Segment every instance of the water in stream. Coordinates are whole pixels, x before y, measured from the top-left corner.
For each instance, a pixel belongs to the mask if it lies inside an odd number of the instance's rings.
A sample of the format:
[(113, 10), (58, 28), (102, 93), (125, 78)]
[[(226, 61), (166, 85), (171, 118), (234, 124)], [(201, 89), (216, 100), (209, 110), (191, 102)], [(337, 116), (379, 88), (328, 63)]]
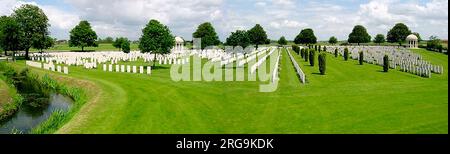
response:
[(71, 107), (72, 103), (72, 99), (63, 95), (52, 93), (50, 96), (48, 105), (41, 107), (33, 107), (25, 104), (29, 103), (24, 102), (17, 112), (10, 118), (4, 121), (0, 122), (0, 134), (10, 134), (14, 128), (22, 133), (29, 133), (31, 129), (35, 127), (45, 120), (50, 116), (52, 112), (56, 110), (60, 110), (67, 111)]

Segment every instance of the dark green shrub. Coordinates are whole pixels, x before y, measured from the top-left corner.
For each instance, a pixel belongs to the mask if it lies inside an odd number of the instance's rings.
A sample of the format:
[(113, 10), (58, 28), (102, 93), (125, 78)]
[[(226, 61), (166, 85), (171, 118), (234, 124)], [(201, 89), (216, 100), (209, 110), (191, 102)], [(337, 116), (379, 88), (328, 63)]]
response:
[(349, 56), (349, 52), (348, 48), (345, 48), (344, 51), (344, 60), (347, 61), (348, 61)]
[(314, 66), (315, 64), (315, 50), (310, 50), (309, 57), (309, 61), (311, 66)]
[(300, 47), (296, 45), (292, 45), (292, 48), (294, 51), (295, 52), (298, 54), (300, 54)]
[(385, 55), (383, 59), (383, 70), (384, 72), (388, 72), (389, 68), (389, 59), (388, 55)]
[(325, 45), (323, 50), (326, 52), (327, 50), (326, 46)]
[(334, 55), (337, 59), (338, 55), (338, 49), (336, 48), (334, 52)]
[(361, 52), (359, 52), (359, 64), (362, 65), (363, 65), (364, 58), (364, 54), (361, 50)]
[(124, 53), (130, 53), (130, 43), (128, 40), (127, 42), (123, 42), (121, 46), (122, 49)]
[(326, 69), (326, 53), (320, 53), (318, 57), (319, 66), (319, 70), (321, 75), (325, 75)]
[(304, 58), (304, 54), (305, 50), (303, 47), (300, 51), (301, 58)]

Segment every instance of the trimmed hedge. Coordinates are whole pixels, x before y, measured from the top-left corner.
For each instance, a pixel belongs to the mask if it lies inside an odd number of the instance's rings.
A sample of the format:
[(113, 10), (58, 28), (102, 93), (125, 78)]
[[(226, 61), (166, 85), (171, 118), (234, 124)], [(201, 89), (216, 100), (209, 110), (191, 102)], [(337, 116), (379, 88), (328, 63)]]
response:
[(337, 59), (338, 55), (338, 49), (336, 48), (334, 52), (334, 55)]
[(344, 60), (347, 61), (348, 61), (349, 56), (349, 52), (348, 48), (345, 48), (344, 51)]
[(320, 53), (318, 57), (319, 65), (319, 70), (321, 75), (325, 75), (326, 69), (326, 53)]
[(298, 54), (300, 54), (300, 47), (296, 45), (292, 45), (292, 48), (294, 51), (295, 52)]
[(309, 61), (311, 66), (314, 66), (315, 64), (315, 53), (316, 51), (315, 50), (311, 50), (309, 54)]
[(360, 53), (359, 51), (359, 64), (362, 65), (363, 65), (364, 59), (364, 54), (362, 50)]
[(302, 48), (300, 51), (301, 58), (304, 58), (305, 52), (305, 48)]
[(389, 59), (388, 55), (385, 55), (383, 58), (383, 70), (384, 72), (388, 72), (389, 68)]

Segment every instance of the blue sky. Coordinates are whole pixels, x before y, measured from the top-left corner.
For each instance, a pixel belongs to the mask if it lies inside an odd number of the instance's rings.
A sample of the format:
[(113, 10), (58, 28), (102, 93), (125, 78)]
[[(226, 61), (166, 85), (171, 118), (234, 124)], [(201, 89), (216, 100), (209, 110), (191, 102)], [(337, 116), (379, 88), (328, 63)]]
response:
[(319, 40), (326, 40), (333, 35), (342, 40), (346, 40), (353, 27), (359, 24), (365, 26), (369, 33), (373, 36), (379, 33), (386, 35), (387, 31), (398, 22), (402, 22), (408, 25), (413, 32), (419, 32), (424, 39), (434, 34), (443, 39), (448, 39), (448, 0), (442, 0), (28, 0), (24, 1), (10, 0), (0, 0), (0, 15), (10, 15), (13, 9), (24, 3), (31, 3), (40, 6), (50, 19), (51, 29), (51, 35), (59, 39), (68, 39), (69, 31), (81, 20), (88, 20), (100, 37), (110, 36), (115, 37), (124, 36), (134, 40), (139, 38), (143, 26), (151, 19), (157, 19), (169, 26), (173, 34), (191, 40), (193, 32), (201, 22), (212, 22), (221, 40), (225, 40), (231, 32), (240, 29), (248, 29), (258, 23), (264, 27), (271, 39), (277, 39), (282, 36), (292, 40), (303, 28), (312, 28)]

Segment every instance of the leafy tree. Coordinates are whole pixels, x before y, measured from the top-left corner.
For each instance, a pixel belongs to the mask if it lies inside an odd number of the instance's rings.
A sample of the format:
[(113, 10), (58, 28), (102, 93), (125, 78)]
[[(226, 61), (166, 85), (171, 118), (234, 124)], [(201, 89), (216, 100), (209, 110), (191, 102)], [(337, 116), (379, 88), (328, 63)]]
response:
[(440, 49), (440, 47), (442, 51), (442, 46), (441, 42), (443, 42), (436, 36), (430, 36), (429, 41), (427, 43), (427, 49), (429, 50), (433, 50), (435, 51)]
[(50, 37), (51, 36), (47, 36), (45, 37), (44, 37), (42, 41), (33, 41), (33, 45), (32, 46), (37, 49), (41, 52), (43, 52), (43, 49), (48, 49), (53, 46), (54, 46), (55, 42), (55, 39)]
[(400, 47), (402, 43), (403, 42), (405, 41), (407, 36), (411, 34), (411, 32), (407, 26), (405, 24), (401, 23), (397, 23), (391, 30), (390, 29), (387, 35), (387, 41), (391, 43), (399, 43)]
[(130, 53), (130, 41), (126, 41), (122, 43), (121, 46), (123, 52), (126, 53)]
[(245, 48), (250, 45), (250, 37), (249, 39), (247, 31), (243, 30), (238, 30), (236, 31), (231, 33), (231, 35), (227, 38), (226, 43), (226, 44), (234, 47), (238, 46), (242, 46), (240, 47)]
[(388, 55), (385, 55), (383, 58), (383, 70), (384, 72), (388, 72), (389, 68), (389, 59)]
[(0, 17), (0, 47), (4, 50), (5, 54), (6, 55), (7, 55), (7, 51), (12, 51), (13, 53), (13, 58), (14, 60), (14, 55), (16, 51), (23, 50), (23, 45), (22, 47), (21, 42), (23, 35), (23, 34), (20, 29), (19, 23), (13, 18), (4, 16)]
[(417, 36), (418, 40), (418, 42), (422, 42), (423, 40), (418, 32), (414, 32), (411, 34), (415, 34), (413, 35)]
[(116, 48), (119, 48), (122, 52), (123, 48), (122, 47), (124, 43), (126, 43), (130, 44), (130, 40), (129, 42), (128, 38), (122, 37), (118, 37), (120, 38), (116, 38), (112, 45)]
[(70, 32), (70, 36), (69, 45), (71, 47), (81, 47), (82, 49), (82, 51), (84, 51), (84, 47), (97, 47), (98, 45), (97, 41), (96, 43), (97, 37), (97, 36), (96, 32), (92, 30), (90, 23), (88, 21), (82, 20), (84, 21), (80, 21), (78, 25), (73, 28)]
[(270, 44), (271, 42), (271, 40), (270, 39), (266, 39), (265, 44)]
[(209, 46), (215, 46), (220, 44), (220, 42), (219, 38), (216, 33), (214, 28), (210, 22), (206, 22), (198, 26), (197, 30), (193, 34), (193, 38), (201, 38), (201, 48), (203, 49)]
[(308, 28), (309, 29), (303, 29), (296, 37), (294, 41), (297, 44), (313, 44), (317, 43), (317, 39), (315, 35), (314, 36), (314, 31), (312, 29)]
[(361, 25), (356, 25), (353, 29), (351, 33), (349, 35), (348, 42), (351, 43), (358, 43), (356, 44), (360, 45), (360, 43), (367, 43), (371, 41), (371, 37), (368, 33), (365, 27)]
[(46, 39), (49, 34), (48, 27), (51, 25), (47, 22), (49, 21), (43, 10), (38, 7), (34, 5), (28, 4), (24, 4), (15, 10), (11, 16), (11, 17), (15, 19), (18, 24), (23, 37), (20, 37), (20, 44), (25, 51), (25, 59), (29, 59), (29, 49), (35, 44), (41, 47), (45, 44)]
[(287, 45), (287, 41), (283, 35), (278, 41), (278, 44), (282, 46), (285, 45)]
[(103, 40), (105, 44), (106, 43), (113, 43), (114, 41), (115, 40), (111, 37), (107, 37)]
[(364, 58), (364, 54), (361, 50), (361, 52), (359, 52), (359, 64), (362, 65), (363, 65)]
[(374, 39), (374, 43), (378, 43), (380, 46), (380, 44), (385, 42), (386, 40), (385, 41), (385, 36), (382, 34), (377, 34)]
[(326, 71), (326, 53), (320, 53), (318, 57), (319, 66), (319, 70), (321, 75), (325, 75)]
[(160, 23), (159, 21), (155, 20), (150, 20), (149, 22), (142, 31), (142, 35), (139, 40), (139, 48), (143, 54), (149, 52), (154, 53), (153, 67), (155, 66), (156, 62), (156, 54), (165, 54), (170, 53), (171, 48), (174, 46), (175, 42), (175, 38), (171, 33), (171, 32), (167, 26)]
[(331, 44), (333, 44), (333, 45), (337, 43), (338, 41), (336, 37), (335, 36), (331, 36), (333, 37), (330, 37), (328, 42)]
[(349, 52), (348, 48), (345, 48), (344, 51), (344, 60), (347, 61), (348, 61), (349, 56)]
[(248, 35), (250, 39), (251, 43), (255, 44), (256, 45), (256, 49), (258, 49), (258, 45), (263, 44), (265, 44), (267, 39), (267, 35), (265, 31), (261, 26), (260, 24), (256, 24), (253, 28), (248, 31)]
[(311, 66), (314, 66), (315, 64), (315, 55), (316, 51), (314, 50), (310, 50), (309, 57), (309, 61)]

